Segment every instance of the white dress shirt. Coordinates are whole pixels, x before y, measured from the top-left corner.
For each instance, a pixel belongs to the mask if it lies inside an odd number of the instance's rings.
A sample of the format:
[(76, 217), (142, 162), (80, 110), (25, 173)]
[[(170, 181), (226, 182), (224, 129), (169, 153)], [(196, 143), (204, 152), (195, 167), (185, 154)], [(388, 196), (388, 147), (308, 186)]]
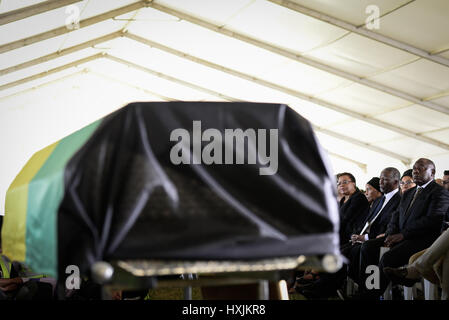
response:
[[(399, 190), (398, 188), (395, 189), (384, 195), (385, 196), (385, 200), (381, 208), (377, 214), (376, 215), (371, 222), (371, 225), (373, 221), (374, 222), (382, 211), (386, 205), (391, 199)], [(368, 233), (364, 234), (365, 240), (369, 240)]]

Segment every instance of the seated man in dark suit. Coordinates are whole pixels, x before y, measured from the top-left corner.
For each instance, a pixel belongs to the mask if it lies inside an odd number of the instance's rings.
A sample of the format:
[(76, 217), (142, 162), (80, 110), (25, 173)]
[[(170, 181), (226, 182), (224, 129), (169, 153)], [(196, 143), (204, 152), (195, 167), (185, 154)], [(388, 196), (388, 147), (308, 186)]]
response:
[[(385, 267), (398, 267), (407, 264), (409, 257), (415, 253), (429, 247), (439, 235), (444, 216), (449, 206), (449, 197), (446, 191), (434, 181), (435, 171), (435, 164), (429, 159), (421, 158), (414, 163), (413, 170), (413, 178), (417, 186), (405, 192), (402, 197), (398, 208), (393, 214), (387, 228), (385, 236), (364, 242), (360, 251), (360, 278), (362, 297), (378, 299), (383, 293), (388, 285), (389, 280), (383, 271)], [(366, 269), (370, 265), (378, 265), (379, 285), (367, 288), (366, 283), (367, 276)], [(384, 254), (379, 263), (380, 248), (384, 246), (391, 247), (389, 251)]]
[[(387, 267), (383, 270), (391, 280), (397, 283), (407, 286), (412, 286), (423, 277), (433, 283), (441, 286), (443, 290), (442, 298), (449, 299), (449, 232), (447, 232), (449, 224), (449, 206), (442, 227), (442, 235), (433, 243), (431, 247), (417, 253), (410, 257), (408, 266), (399, 268), (391, 268)], [(449, 170), (444, 171), (443, 186), (449, 193)]]
[(366, 218), (355, 234), (347, 238), (341, 245), (340, 249), (342, 253), (348, 260), (348, 265), (344, 265), (336, 274), (322, 274), (321, 278), (314, 283), (314, 286), (307, 287), (299, 292), (310, 298), (324, 298), (334, 293), (337, 289), (341, 287), (348, 273), (355, 281), (358, 277), (359, 254), (361, 243), (369, 239), (372, 239), (385, 232), (387, 226), (392, 214), (398, 206), (400, 201), (399, 188), (399, 182), (400, 172), (395, 168), (390, 167), (382, 170), (379, 182), (379, 189), (385, 194), (375, 200), (372, 205)]
[(388, 167), (381, 171), (379, 186), (384, 195), (374, 201), (368, 216), (362, 229), (359, 234), (353, 234), (351, 237), (351, 246), (347, 246), (346, 248), (342, 248), (342, 252), (350, 261), (348, 268), (348, 274), (354, 281), (359, 282), (360, 256), (360, 250), (361, 244), (368, 240), (383, 236), (386, 231), (388, 224), (391, 219), (393, 213), (399, 205), (400, 201), (399, 182), (400, 173), (396, 168)]

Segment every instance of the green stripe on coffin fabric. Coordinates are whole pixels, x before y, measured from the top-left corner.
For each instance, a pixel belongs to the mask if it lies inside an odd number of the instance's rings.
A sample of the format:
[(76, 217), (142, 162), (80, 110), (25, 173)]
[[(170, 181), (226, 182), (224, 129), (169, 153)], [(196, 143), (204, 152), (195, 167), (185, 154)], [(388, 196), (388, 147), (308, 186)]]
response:
[(66, 164), (70, 159), (90, 137), (101, 121), (100, 120), (62, 139), (29, 184), (26, 233), (26, 265), (36, 272), (43, 273), (55, 277), (57, 276), (57, 214), (59, 206), (64, 194), (64, 172)]

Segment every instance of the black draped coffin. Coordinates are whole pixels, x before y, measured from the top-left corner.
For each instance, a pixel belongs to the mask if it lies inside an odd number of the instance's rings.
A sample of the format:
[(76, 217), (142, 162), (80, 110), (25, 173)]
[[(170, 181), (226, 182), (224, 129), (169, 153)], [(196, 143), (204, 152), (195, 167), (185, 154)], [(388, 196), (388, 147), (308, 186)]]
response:
[(335, 181), (326, 156), (317, 140), (310, 123), (286, 105), (253, 103), (190, 102), (140, 102), (132, 103), (102, 119), (93, 133), (67, 163), (64, 173), (64, 194), (57, 213), (57, 245), (59, 274), (64, 274), (67, 265), (78, 265), (84, 274), (94, 262), (124, 259), (227, 260), (246, 260), (305, 255), (338, 254), (338, 210), (335, 195)]

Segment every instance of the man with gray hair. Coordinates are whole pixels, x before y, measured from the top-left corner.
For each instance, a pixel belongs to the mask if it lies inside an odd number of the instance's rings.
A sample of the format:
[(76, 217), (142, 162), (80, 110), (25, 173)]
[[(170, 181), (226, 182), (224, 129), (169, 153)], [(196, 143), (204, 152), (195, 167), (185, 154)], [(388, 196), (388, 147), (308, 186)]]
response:
[[(441, 236), (433, 243), (431, 247), (415, 254), (410, 258), (408, 266), (399, 268), (392, 268), (386, 267), (384, 270), (388, 277), (398, 283), (407, 286), (411, 286), (423, 277), (435, 284), (441, 285), (442, 289), (442, 299), (449, 300), (449, 231), (447, 231), (449, 220), (449, 208), (443, 225)], [(443, 186), (449, 192), (449, 170), (444, 171)]]
[(363, 285), (366, 277), (365, 272), (367, 266), (360, 261), (360, 256), (361, 244), (371, 239), (374, 239), (385, 236), (386, 229), (391, 219), (393, 212), (398, 208), (401, 198), (399, 190), (400, 173), (395, 167), (388, 167), (382, 170), (379, 183), (383, 196), (378, 199), (374, 202), (363, 228), (359, 234), (355, 234), (350, 237), (353, 245), (350, 251), (349, 256), (351, 262), (348, 267), (348, 275), (360, 285)]

